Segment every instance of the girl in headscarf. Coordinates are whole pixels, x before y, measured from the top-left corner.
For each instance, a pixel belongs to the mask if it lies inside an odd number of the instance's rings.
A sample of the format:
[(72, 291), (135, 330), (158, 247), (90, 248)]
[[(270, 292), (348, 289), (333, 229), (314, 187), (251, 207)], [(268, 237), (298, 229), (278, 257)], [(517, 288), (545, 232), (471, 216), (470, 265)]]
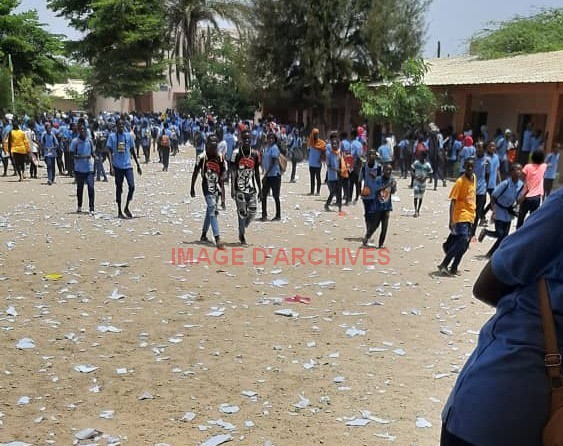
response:
[(309, 155), (308, 159), (310, 176), (310, 191), (309, 195), (314, 195), (316, 190), (316, 195), (320, 195), (322, 159), (326, 149), (326, 144), (324, 140), (320, 139), (318, 129), (314, 128), (311, 132), (308, 143), (309, 149)]

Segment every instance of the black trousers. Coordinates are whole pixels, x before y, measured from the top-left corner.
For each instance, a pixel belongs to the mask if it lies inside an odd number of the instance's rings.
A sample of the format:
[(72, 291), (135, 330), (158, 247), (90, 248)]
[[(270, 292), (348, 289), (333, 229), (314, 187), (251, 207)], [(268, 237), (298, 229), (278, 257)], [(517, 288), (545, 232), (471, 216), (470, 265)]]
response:
[(377, 211), (365, 215), (366, 227), (367, 227), (366, 234), (365, 238), (369, 240), (381, 224), (381, 230), (379, 238), (379, 246), (383, 246), (384, 244), (388, 227), (390, 212), (388, 211)]
[(475, 235), (478, 224), (480, 221), (485, 219), (485, 215), (484, 211), (486, 200), (486, 194), (482, 195), (476, 195), (476, 211), (475, 218), (472, 229), (472, 235)]
[[(321, 167), (309, 167), (310, 177), (310, 192), (311, 194), (315, 193), (320, 194), (321, 182)], [(316, 189), (315, 191), (315, 187), (316, 185)]]
[(262, 190), (262, 218), (267, 218), (267, 200), (270, 190), (272, 191), (272, 195), (274, 199), (275, 203), (276, 211), (275, 218), (281, 218), (280, 192), (281, 186), (281, 176), (275, 176), (271, 177), (265, 177)]
[(342, 181), (339, 179), (331, 181), (328, 181), (328, 185), (330, 193), (326, 202), (326, 206), (329, 206), (331, 203), (333, 198), (336, 197), (336, 204), (340, 210), (342, 206)]
[(25, 152), (24, 154), (20, 153), (12, 153), (12, 155), (14, 162), (15, 168), (17, 173), (21, 176), (24, 174), (25, 170), (25, 163), (27, 158), (27, 154)]
[(535, 196), (533, 197), (528, 197), (524, 199), (520, 206), (518, 215), (516, 229), (520, 228), (523, 224), (528, 212), (531, 214), (538, 209), (541, 203), (541, 196)]

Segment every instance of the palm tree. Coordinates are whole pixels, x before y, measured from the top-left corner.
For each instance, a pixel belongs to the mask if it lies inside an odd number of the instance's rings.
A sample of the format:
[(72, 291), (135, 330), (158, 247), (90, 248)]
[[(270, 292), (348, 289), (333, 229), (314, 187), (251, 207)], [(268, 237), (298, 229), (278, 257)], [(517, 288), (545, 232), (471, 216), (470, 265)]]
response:
[[(187, 88), (192, 82), (192, 63), (195, 57), (201, 53), (205, 31), (202, 31), (202, 25), (210, 26), (216, 29), (220, 29), (220, 22), (230, 22), (237, 28), (244, 26), (248, 21), (251, 11), (251, 7), (248, 0), (166, 0), (165, 4), (167, 33), (167, 37), (170, 45), (169, 56), (174, 62), (176, 79), (179, 83), (182, 74)], [(169, 71), (170, 78), (174, 69), (171, 64)]]

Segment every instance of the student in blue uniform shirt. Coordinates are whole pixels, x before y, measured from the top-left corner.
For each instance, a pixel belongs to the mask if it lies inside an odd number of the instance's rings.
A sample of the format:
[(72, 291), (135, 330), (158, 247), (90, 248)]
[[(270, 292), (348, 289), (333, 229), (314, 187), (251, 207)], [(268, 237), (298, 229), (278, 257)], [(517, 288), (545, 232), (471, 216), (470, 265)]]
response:
[(87, 136), (87, 130), (82, 124), (79, 128), (79, 136), (71, 141), (70, 150), (73, 155), (74, 161), (74, 171), (77, 187), (77, 213), (82, 212), (83, 195), (83, 191), (85, 183), (87, 184), (89, 203), (89, 212), (92, 216), (95, 212), (94, 203), (95, 196), (94, 183), (94, 167), (95, 149), (92, 139)]
[(538, 297), (538, 281), (541, 277), (546, 280), (554, 317), (559, 348), (563, 347), (563, 218), (563, 188), (549, 197), (541, 207), (528, 218), (522, 227), (503, 241), (476, 281), (473, 292), (478, 299), (496, 307), (496, 312), (480, 331), (478, 344), (459, 375), (442, 414), (442, 431), (441, 446), (542, 446), (542, 431), (548, 420), (551, 396), (551, 388), (545, 365), (545, 346)]
[(484, 213), (485, 203), (486, 205), (487, 181), (486, 175), (488, 168), (488, 160), (485, 154), (484, 145), (482, 142), (478, 142), (476, 146), (476, 156), (474, 159), (474, 172), (476, 179), (476, 215), (472, 230), (472, 235), (475, 235), (477, 226), (480, 223), (486, 225)]
[(500, 161), (498, 156), (496, 153), (496, 143), (492, 140), (487, 147), (487, 160), (488, 164), (486, 173), (487, 185), (487, 192), (489, 196), (489, 202), (485, 207), (483, 211), (483, 217), (486, 218), (486, 214), (491, 208), (491, 197), (494, 190), (501, 180), (500, 177)]
[(375, 202), (374, 213), (374, 219), (371, 226), (368, 230), (363, 241), (365, 246), (381, 223), (381, 231), (379, 236), (378, 249), (383, 249), (389, 224), (390, 213), (392, 210), (392, 196), (396, 191), (396, 182), (392, 175), (392, 168), (391, 164), (384, 164), (382, 168), (382, 175), (377, 177), (373, 185)]
[(491, 231), (483, 228), (478, 237), (479, 242), (482, 242), (485, 236), (495, 237), (497, 240), (485, 256), (490, 258), (504, 238), (508, 236), (512, 219), (515, 215), (514, 207), (518, 198), (523, 190), (523, 183), (520, 179), (522, 172), (522, 168), (519, 163), (515, 163), (511, 166), (510, 177), (502, 181), (493, 191), (491, 198), (493, 213), (493, 218), (495, 226), (495, 231)]
[(381, 172), (381, 168), (376, 161), (377, 153), (374, 149), (370, 149), (367, 155), (367, 161), (360, 170), (359, 175), (359, 182), (362, 187), (361, 192), (362, 201), (364, 205), (364, 216), (366, 227), (366, 233), (362, 241), (364, 246), (368, 246), (369, 238), (372, 236), (376, 229), (376, 190), (376, 181)]
[[(123, 120), (119, 119), (116, 125), (116, 132), (109, 135), (106, 143), (106, 147), (109, 151), (110, 167), (110, 174), (115, 175), (116, 195), (116, 201), (118, 209), (118, 218), (131, 218), (133, 217), (129, 209), (129, 205), (132, 200), (135, 187), (133, 170), (131, 160), (133, 158), (137, 167), (138, 174), (141, 175), (142, 171), (136, 155), (134, 142), (129, 132), (124, 131), (124, 124)], [(128, 191), (126, 205), (122, 212), (122, 198), (123, 182), (125, 178), (128, 186)]]
[(56, 171), (55, 166), (57, 155), (59, 148), (59, 142), (52, 130), (50, 122), (45, 123), (45, 130), (41, 136), (40, 141), (40, 145), (46, 165), (47, 169), (48, 184), (51, 185), (55, 182), (55, 173)]
[(359, 198), (361, 190), (360, 185), (358, 168), (362, 165), (362, 158), (364, 154), (363, 149), (363, 144), (361, 140), (358, 135), (357, 129), (352, 129), (351, 134), (352, 141), (351, 139), (350, 149), (353, 157), (354, 157), (355, 167), (350, 176), (349, 183), (348, 198), (347, 196), (348, 201), (352, 201), (353, 190), (355, 187), (356, 191), (354, 202), (356, 204)]
[(341, 212), (342, 208), (342, 191), (341, 168), (341, 161), (340, 142), (337, 134), (333, 132), (330, 136), (330, 145), (327, 145), (326, 150), (327, 179), (329, 190), (329, 195), (324, 206), (325, 211), (330, 211), (330, 206), (334, 197), (336, 199), (336, 204), (338, 207), (338, 211)]
[(544, 199), (549, 196), (553, 187), (553, 184), (557, 176), (560, 154), (561, 144), (557, 143), (557, 144), (553, 146), (552, 151), (546, 156), (545, 161), (547, 168), (544, 174)]
[(267, 200), (270, 189), (275, 202), (276, 213), (272, 221), (277, 221), (281, 220), (281, 207), (280, 200), (281, 178), (281, 173), (279, 165), (279, 160), (280, 152), (277, 144), (277, 136), (271, 131), (267, 136), (267, 146), (263, 154), (262, 161), (262, 168), (265, 173), (264, 174), (262, 182), (262, 221), (267, 221)]

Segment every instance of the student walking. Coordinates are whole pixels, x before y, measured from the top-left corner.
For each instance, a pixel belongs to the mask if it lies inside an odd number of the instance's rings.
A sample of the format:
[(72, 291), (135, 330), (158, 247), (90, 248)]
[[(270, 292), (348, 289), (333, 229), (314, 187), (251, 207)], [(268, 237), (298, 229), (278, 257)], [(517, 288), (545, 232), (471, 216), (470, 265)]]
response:
[(83, 193), (84, 185), (87, 184), (89, 204), (89, 212), (92, 216), (95, 211), (94, 202), (95, 198), (94, 181), (94, 173), (95, 151), (94, 145), (91, 139), (87, 136), (87, 132), (85, 126), (79, 126), (79, 136), (71, 141), (70, 150), (73, 155), (74, 161), (74, 171), (77, 189), (77, 213), (82, 213)]
[(545, 155), (543, 150), (537, 150), (531, 154), (531, 163), (527, 164), (522, 170), (522, 174), (524, 178), (525, 185), (523, 195), (519, 199), (520, 208), (519, 209), (516, 229), (521, 227), (528, 213), (531, 214), (539, 208), (544, 193), (543, 184), (544, 175), (548, 165), (544, 163)]
[(450, 234), (443, 246), (445, 252), (445, 256), (438, 268), (441, 273), (447, 275), (458, 275), (458, 268), (462, 258), (468, 248), (471, 237), (471, 227), (475, 218), (476, 184), (474, 172), (474, 160), (470, 158), (465, 161), (464, 170), (464, 174), (457, 179), (449, 195), (450, 201), (449, 224)]
[(260, 181), (260, 158), (258, 152), (251, 148), (251, 134), (250, 130), (246, 129), (241, 133), (241, 146), (236, 155), (234, 163), (233, 181), (234, 197), (237, 206), (239, 237), (239, 240), (242, 245), (247, 245), (245, 234), (246, 230), (255, 216), (257, 211), (257, 191), (259, 196), (262, 196)]
[(563, 346), (563, 286), (561, 266), (563, 262), (563, 189), (558, 189), (516, 232), (505, 239), (482, 271), (473, 288), (474, 297), (496, 308), (495, 313), (481, 329), (476, 347), (461, 372), (442, 412), (442, 425), (441, 446), (536, 446), (547, 445), (542, 440), (542, 432), (549, 419), (552, 386), (559, 386), (559, 376), (550, 378), (546, 365), (559, 373), (560, 355), (547, 355), (539, 301), (541, 295), (551, 301), (552, 311), (547, 314), (555, 320), (556, 345)]
[(45, 130), (40, 139), (40, 144), (47, 170), (48, 184), (51, 185), (55, 182), (56, 163), (56, 159), (60, 150), (60, 145), (58, 140), (52, 131), (51, 124), (50, 122), (45, 122)]
[(414, 217), (416, 218), (420, 216), (420, 211), (423, 199), (426, 189), (426, 181), (431, 182), (433, 170), (429, 162), (426, 160), (427, 156), (427, 152), (420, 152), (420, 159), (415, 160), (411, 167), (413, 174), (414, 212)]
[(13, 121), (13, 126), (8, 135), (8, 152), (14, 161), (15, 170), (19, 176), (20, 183), (25, 177), (25, 164), (30, 148), (29, 142), (25, 133), (21, 130), (17, 121)]
[(326, 143), (319, 136), (319, 130), (315, 128), (311, 132), (308, 143), (309, 147), (309, 154), (308, 158), (310, 178), (310, 191), (309, 195), (320, 195), (321, 181), (321, 171), (322, 161), (325, 156), (326, 148)]
[(496, 242), (491, 248), (485, 256), (489, 258), (496, 251), (503, 239), (508, 236), (512, 219), (516, 215), (514, 207), (524, 187), (523, 183), (520, 179), (522, 168), (519, 163), (515, 163), (511, 166), (510, 177), (504, 180), (496, 187), (491, 196), (491, 206), (493, 210), (493, 218), (495, 226), (495, 231), (491, 231), (485, 228), (482, 229), (477, 240), (481, 243), (486, 236), (492, 237), (496, 238)]
[(218, 221), (217, 217), (218, 213), (218, 204), (221, 193), (221, 183), (224, 181), (225, 171), (224, 163), (217, 150), (218, 142), (216, 134), (210, 134), (207, 138), (205, 145), (205, 151), (199, 155), (194, 171), (192, 175), (190, 194), (193, 199), (196, 195), (195, 190), (195, 184), (199, 173), (201, 172), (202, 178), (202, 190), (206, 203), (206, 213), (200, 239), (201, 242), (210, 242), (206, 234), (211, 226), (216, 246), (220, 250), (224, 249), (224, 244), (221, 240)]
[(270, 189), (275, 202), (276, 213), (272, 221), (277, 221), (281, 220), (281, 207), (280, 200), (281, 178), (281, 172), (279, 162), (280, 151), (277, 145), (277, 136), (272, 132), (267, 133), (267, 146), (263, 153), (262, 164), (262, 168), (264, 172), (262, 190), (262, 221), (267, 221), (267, 200)]
[[(378, 247), (380, 249), (384, 247), (389, 221), (390, 213), (392, 210), (392, 202), (391, 197), (396, 191), (396, 182), (392, 175), (392, 168), (391, 164), (384, 164), (382, 168), (382, 174), (376, 177), (374, 181), (366, 180), (362, 174), (365, 173), (368, 177), (374, 172), (368, 168), (365, 171), (362, 169), (361, 177), (365, 184), (372, 184), (368, 186), (370, 194), (369, 202), (370, 212), (369, 225), (366, 218), (366, 233), (362, 241), (364, 246), (368, 246), (369, 240), (381, 224), (381, 231), (379, 236)], [(366, 207), (366, 215), (368, 213)]]
[(559, 162), (561, 145), (558, 143), (553, 147), (551, 152), (546, 156), (545, 162), (547, 166), (546, 170), (544, 174), (544, 198), (546, 198), (550, 195), (553, 185), (555, 179), (557, 175)]
[(479, 223), (486, 224), (485, 219), (484, 210), (486, 202), (487, 184), (487, 173), (489, 170), (489, 163), (488, 159), (485, 155), (484, 145), (482, 142), (478, 142), (476, 146), (476, 152), (474, 173), (476, 180), (476, 214), (474, 223), (472, 229), (472, 235), (476, 235), (476, 228)]
[[(131, 161), (131, 157), (135, 162), (138, 174), (142, 176), (142, 171), (136, 155), (134, 142), (130, 133), (125, 131), (123, 120), (119, 119), (116, 125), (116, 132), (109, 135), (107, 140), (106, 147), (109, 151), (110, 169), (110, 174), (115, 176), (116, 196), (116, 201), (118, 209), (118, 218), (132, 218), (133, 216), (129, 208), (130, 202), (132, 201), (135, 188), (133, 168)], [(125, 209), (122, 210), (122, 195), (124, 178), (127, 182), (128, 190)]]
[[(336, 198), (336, 204), (340, 213), (342, 210), (342, 165), (343, 159), (340, 150), (340, 141), (336, 132), (330, 135), (330, 145), (327, 151), (326, 162), (327, 168), (329, 195), (324, 206), (325, 211), (330, 211), (330, 206), (334, 198)], [(347, 175), (347, 168), (346, 170), (346, 177)]]

